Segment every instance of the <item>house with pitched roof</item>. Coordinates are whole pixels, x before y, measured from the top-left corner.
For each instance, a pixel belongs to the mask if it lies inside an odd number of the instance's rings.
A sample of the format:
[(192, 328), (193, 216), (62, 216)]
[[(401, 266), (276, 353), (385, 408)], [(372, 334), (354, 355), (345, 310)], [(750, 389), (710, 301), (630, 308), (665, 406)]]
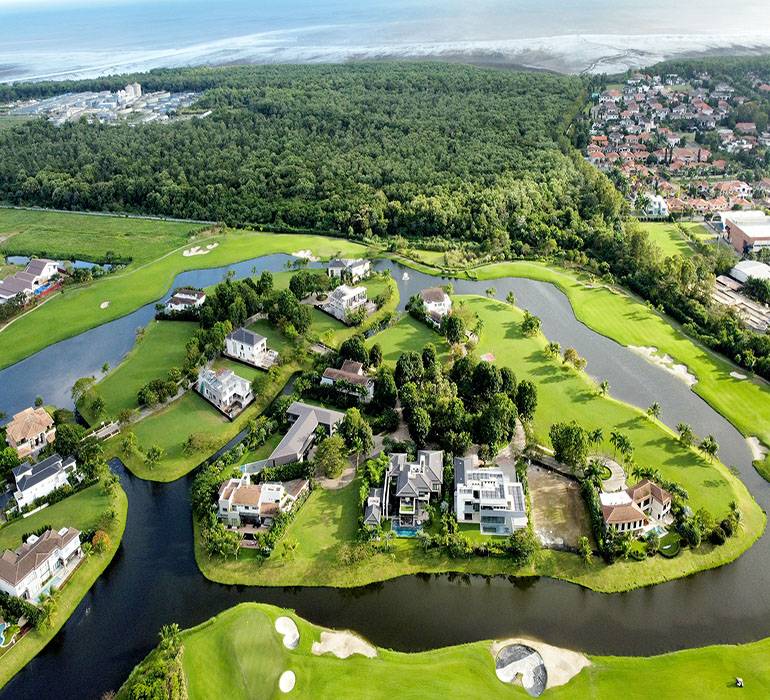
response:
[(278, 361), (278, 353), (267, 348), (267, 339), (261, 335), (245, 328), (238, 328), (226, 336), (224, 355), (240, 362), (263, 369), (268, 369)]
[(199, 373), (196, 388), (199, 394), (211, 403), (230, 419), (236, 418), (254, 399), (251, 383), (228, 369), (215, 370), (210, 368), (202, 368)]
[(623, 491), (611, 493), (601, 492), (600, 499), (603, 518), (607, 529), (612, 529), (618, 532), (626, 532), (633, 533), (644, 532), (666, 520), (671, 508), (671, 495), (664, 489), (647, 478), (637, 484)]
[(345, 360), (339, 369), (331, 367), (325, 369), (322, 375), (320, 383), (323, 386), (334, 386), (338, 391), (359, 397), (362, 402), (367, 403), (373, 398), (374, 386), (374, 378), (370, 376), (364, 371), (362, 363), (349, 360)]
[(317, 427), (322, 426), (326, 435), (332, 435), (344, 417), (344, 413), (296, 401), (287, 408), (287, 416), (291, 424), (288, 430), (282, 439), (265, 462), (265, 466), (277, 466), (303, 461), (312, 447), (315, 443)]
[(14, 497), (20, 509), (25, 507), (37, 500), (46, 496), (55, 490), (69, 484), (69, 476), (73, 474), (76, 468), (76, 459), (71, 456), (63, 459), (60, 455), (55, 454), (34, 464), (27, 461), (12, 469), (12, 473), (16, 487)]
[(344, 321), (348, 318), (350, 314), (367, 305), (368, 301), (366, 287), (362, 286), (351, 287), (346, 284), (342, 284), (332, 291), (329, 295), (327, 300), (320, 308), (326, 312), (339, 320)]
[(34, 286), (37, 287), (47, 283), (54, 277), (59, 274), (59, 264), (55, 261), (47, 259), (40, 259), (32, 258), (26, 266), (25, 272), (31, 276)]
[(422, 289), (420, 293), (426, 318), (430, 323), (436, 327), (440, 326), (444, 318), (451, 313), (452, 303), (451, 299), (447, 293), (440, 287)]
[(330, 278), (341, 279), (346, 279), (353, 283), (355, 283), (369, 275), (371, 268), (371, 264), (369, 260), (361, 259), (332, 259), (329, 263), (327, 269), (327, 273)]
[(168, 313), (176, 313), (190, 311), (200, 308), (206, 300), (206, 295), (204, 291), (188, 288), (178, 288), (167, 301), (165, 305), (165, 311)]
[(390, 518), (394, 528), (404, 527), (409, 528), (421, 526), (428, 516), (426, 508), (432, 497), (440, 497), (443, 481), (443, 451), (429, 450), (420, 450), (415, 461), (410, 461), (406, 453), (394, 453), (389, 455), (390, 463), (385, 475), (382, 500), (382, 513), (384, 518)]
[(0, 558), (0, 591), (36, 604), (42, 595), (53, 589), (59, 588), (75, 569), (83, 557), (80, 540), (80, 532), (73, 528), (63, 528), (57, 531), (48, 530), (40, 536), (30, 535), (25, 543), (15, 550), (5, 550)]
[(366, 528), (376, 528), (380, 526), (382, 519), (383, 488), (370, 488), (367, 499), (364, 505), (363, 523)]
[(12, 419), (6, 428), (6, 440), (9, 446), (15, 449), (20, 458), (34, 457), (48, 445), (54, 442), (56, 431), (53, 419), (43, 407), (30, 407), (14, 415)]

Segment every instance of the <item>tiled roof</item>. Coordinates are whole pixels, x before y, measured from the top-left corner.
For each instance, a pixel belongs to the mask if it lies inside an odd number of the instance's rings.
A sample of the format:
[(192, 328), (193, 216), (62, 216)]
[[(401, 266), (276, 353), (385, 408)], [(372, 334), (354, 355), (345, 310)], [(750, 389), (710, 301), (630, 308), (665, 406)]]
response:
[(58, 532), (48, 530), (32, 544), (24, 543), (16, 551), (6, 550), (0, 557), (0, 577), (14, 587), (31, 572), (45, 562), (57, 548), (63, 548), (75, 538), (80, 536), (80, 532), (73, 528), (64, 528)]
[(30, 407), (16, 414), (8, 425), (6, 434), (17, 444), (22, 441), (27, 440), (49, 430), (54, 427), (54, 422), (51, 416), (42, 407), (34, 408)]

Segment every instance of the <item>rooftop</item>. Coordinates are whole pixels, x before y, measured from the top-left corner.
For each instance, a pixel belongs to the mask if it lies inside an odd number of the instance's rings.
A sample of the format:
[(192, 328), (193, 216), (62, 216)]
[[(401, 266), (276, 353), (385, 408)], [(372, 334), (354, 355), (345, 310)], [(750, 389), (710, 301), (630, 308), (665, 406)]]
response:
[(38, 538), (31, 537), (15, 551), (7, 550), (0, 557), (0, 578), (14, 586), (24, 579), (27, 575), (46, 561), (56, 549), (60, 549), (70, 543), (74, 538), (79, 537), (80, 532), (73, 528), (63, 528), (57, 532), (48, 530)]
[(10, 423), (8, 424), (6, 434), (10, 438), (17, 444), (25, 440), (29, 440), (43, 432), (46, 432), (54, 427), (54, 422), (52, 417), (42, 407), (34, 408), (30, 407), (14, 415)]

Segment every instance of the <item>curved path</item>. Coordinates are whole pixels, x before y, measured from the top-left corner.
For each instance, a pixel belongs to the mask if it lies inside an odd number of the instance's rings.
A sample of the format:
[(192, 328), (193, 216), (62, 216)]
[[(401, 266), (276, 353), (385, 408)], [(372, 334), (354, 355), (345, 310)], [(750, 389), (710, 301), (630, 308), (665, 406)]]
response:
[[(770, 538), (766, 535), (733, 564), (685, 579), (623, 594), (604, 595), (548, 578), (512, 579), (444, 575), (407, 577), (352, 590), (321, 588), (256, 588), (217, 585), (204, 579), (194, 562), (189, 494), (190, 476), (166, 485), (140, 481), (115, 464), (130, 501), (126, 534), (116, 558), (49, 646), (6, 686), (1, 697), (98, 697), (105, 690), (118, 688), (133, 666), (156, 644), (159, 626), (174, 621), (187, 628), (241, 601), (256, 600), (296, 609), (299, 614), (321, 625), (354, 629), (379, 645), (406, 650), (433, 648), (477, 639), (525, 636), (593, 653), (648, 654), (711, 643), (749, 641), (770, 635), (770, 591), (764, 576), (770, 557)], [(610, 382), (613, 396), (643, 408), (657, 400), (669, 426), (686, 419), (699, 434), (713, 433), (720, 444), (723, 461), (734, 466), (763, 509), (770, 505), (770, 486), (751, 468), (751, 454), (741, 434), (680, 381), (616, 343), (578, 323), (565, 296), (552, 285), (523, 279), (495, 279), (498, 299), (514, 291), (518, 304), (541, 317), (546, 337), (575, 348), (588, 360), (588, 371)], [(0, 373), (0, 385), (13, 387), (0, 393), (0, 410), (39, 393), (49, 397), (57, 385), (68, 385), (46, 367), (60, 355), (71, 361), (78, 346), (84, 353), (78, 376), (95, 372), (107, 358), (114, 366), (129, 347), (144, 310), (53, 346)], [(402, 305), (421, 288), (438, 284), (438, 279), (409, 269), (406, 281), (401, 267), (383, 260), (376, 267), (392, 269), (400, 288)], [(176, 284), (210, 285), (221, 279), (224, 269), (180, 274)], [(242, 275), (253, 269), (282, 269), (286, 255), (232, 265)], [(453, 280), (456, 293), (483, 293), (491, 283)], [(105, 329), (111, 359), (89, 351)]]

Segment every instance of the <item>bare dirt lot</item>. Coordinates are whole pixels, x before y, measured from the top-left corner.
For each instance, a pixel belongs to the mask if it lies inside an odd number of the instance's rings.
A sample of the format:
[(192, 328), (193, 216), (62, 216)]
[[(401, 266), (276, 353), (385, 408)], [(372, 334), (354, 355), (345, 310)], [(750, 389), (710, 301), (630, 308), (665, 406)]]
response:
[(562, 545), (576, 547), (580, 536), (585, 535), (592, 539), (588, 516), (577, 482), (571, 480), (537, 466), (531, 466), (528, 472), (528, 477), (531, 499), (533, 525), (536, 533), (544, 545)]

